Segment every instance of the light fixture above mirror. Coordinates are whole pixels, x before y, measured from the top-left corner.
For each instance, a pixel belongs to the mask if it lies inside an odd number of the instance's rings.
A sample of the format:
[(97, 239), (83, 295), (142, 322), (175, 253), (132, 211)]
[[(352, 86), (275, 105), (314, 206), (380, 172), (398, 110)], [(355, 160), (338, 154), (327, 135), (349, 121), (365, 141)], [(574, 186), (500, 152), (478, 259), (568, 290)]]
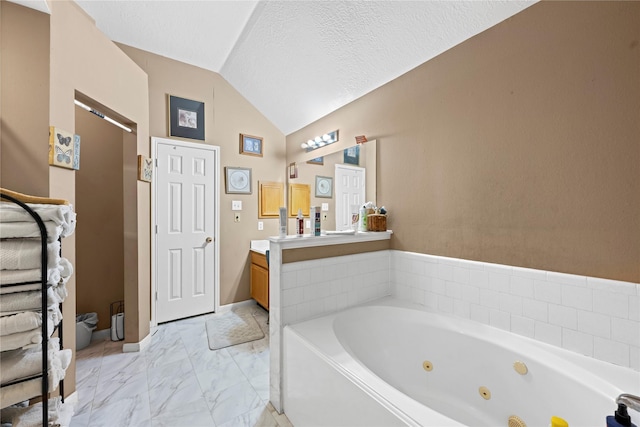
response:
[(336, 130), (325, 134), (321, 136), (317, 136), (314, 138), (302, 143), (301, 146), (302, 149), (308, 152), (336, 142), (339, 140), (338, 134), (338, 130)]

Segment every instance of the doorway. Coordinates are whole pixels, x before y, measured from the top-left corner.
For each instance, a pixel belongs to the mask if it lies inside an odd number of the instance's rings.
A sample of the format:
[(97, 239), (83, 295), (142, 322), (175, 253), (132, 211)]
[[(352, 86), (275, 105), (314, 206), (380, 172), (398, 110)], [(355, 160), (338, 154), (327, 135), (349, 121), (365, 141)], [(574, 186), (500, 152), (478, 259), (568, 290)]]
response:
[(352, 205), (358, 205), (360, 208), (365, 202), (366, 170), (364, 168), (342, 164), (335, 164), (335, 171), (336, 209), (336, 230), (346, 230), (351, 229), (352, 225), (351, 210)]
[(124, 135), (122, 130), (97, 116), (77, 106), (75, 112), (75, 133), (81, 136), (81, 152), (80, 169), (75, 172), (76, 201), (74, 208), (78, 215), (79, 225), (76, 230), (76, 314), (95, 312), (98, 316), (97, 332), (109, 330), (111, 321), (110, 306), (112, 302), (124, 300), (125, 276), (125, 254), (124, 157), (129, 143), (135, 151), (135, 140), (131, 143)]
[(151, 200), (152, 208), (152, 322), (154, 326), (160, 323), (210, 312), (217, 311), (219, 304), (219, 147), (156, 137), (152, 137), (152, 157), (155, 163)]

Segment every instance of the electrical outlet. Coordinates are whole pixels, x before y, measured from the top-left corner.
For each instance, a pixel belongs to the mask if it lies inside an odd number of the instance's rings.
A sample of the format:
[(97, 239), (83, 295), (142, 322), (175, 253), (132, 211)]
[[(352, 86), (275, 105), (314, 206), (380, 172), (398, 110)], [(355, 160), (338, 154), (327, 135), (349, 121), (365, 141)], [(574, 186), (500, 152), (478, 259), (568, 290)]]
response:
[(264, 225), (263, 221), (258, 221), (258, 230), (262, 230), (264, 229)]
[(327, 203), (322, 203), (321, 208), (322, 211), (329, 211), (329, 204)]
[(242, 210), (242, 201), (234, 201), (236, 200), (232, 201), (232, 210), (234, 211), (238, 211)]
[(311, 227), (311, 222), (310, 220), (306, 220), (305, 223), (305, 225), (306, 229), (310, 229)]
[(240, 213), (235, 213), (234, 218), (234, 222), (239, 223), (240, 221)]

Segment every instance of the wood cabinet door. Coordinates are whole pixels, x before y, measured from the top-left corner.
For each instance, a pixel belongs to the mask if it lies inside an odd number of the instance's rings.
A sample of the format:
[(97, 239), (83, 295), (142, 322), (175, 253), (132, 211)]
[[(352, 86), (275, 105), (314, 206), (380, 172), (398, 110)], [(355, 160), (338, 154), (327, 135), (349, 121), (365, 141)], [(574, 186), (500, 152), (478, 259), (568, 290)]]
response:
[(251, 266), (251, 297), (255, 299), (261, 306), (268, 310), (269, 308), (269, 271), (262, 267), (252, 263)]

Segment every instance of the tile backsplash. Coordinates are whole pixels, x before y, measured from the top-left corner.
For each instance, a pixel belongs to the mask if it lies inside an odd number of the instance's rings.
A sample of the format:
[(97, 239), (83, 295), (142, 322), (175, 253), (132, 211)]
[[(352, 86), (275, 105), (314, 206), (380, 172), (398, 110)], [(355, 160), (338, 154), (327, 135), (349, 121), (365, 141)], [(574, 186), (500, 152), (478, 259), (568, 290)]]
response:
[(400, 299), (412, 301), (434, 310), (470, 319), (615, 364), (640, 370), (640, 284), (552, 272), (399, 251), (390, 251), (390, 293)]

